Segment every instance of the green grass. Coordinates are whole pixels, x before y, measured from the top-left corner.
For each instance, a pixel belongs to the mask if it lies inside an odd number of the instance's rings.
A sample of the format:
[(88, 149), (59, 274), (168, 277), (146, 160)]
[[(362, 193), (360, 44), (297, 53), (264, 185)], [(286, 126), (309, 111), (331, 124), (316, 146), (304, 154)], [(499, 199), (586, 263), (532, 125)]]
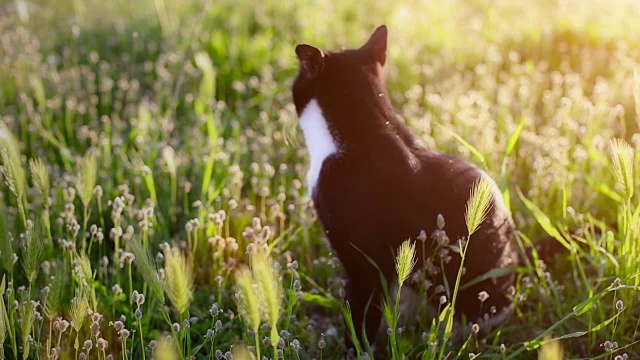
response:
[[(336, 358), (344, 351), (343, 335), (358, 330), (345, 326), (344, 275), (322, 232), (303, 185), (307, 158), (289, 91), (296, 72), (295, 43), (310, 43), (326, 49), (359, 46), (375, 26), (386, 22), (390, 31), (386, 72), (389, 91), (401, 117), (430, 146), (474, 161), (496, 179), (516, 220), (522, 251), (529, 251), (534, 240), (549, 234), (572, 251), (545, 265), (536, 258), (518, 270), (514, 314), (508, 322), (487, 332), (465, 327), (461, 343), (441, 343), (451, 335), (445, 302), (433, 320), (422, 308), (420, 319), (378, 343), (382, 353), (395, 358), (545, 358), (608, 358), (639, 353), (640, 211), (638, 206), (640, 105), (640, 6), (634, 1), (525, 0), (287, 1), (220, 0), (208, 2), (155, 0), (146, 2), (78, 0), (13, 0), (0, 3), (0, 278), (0, 358), (75, 359), (86, 353), (92, 359), (188, 358), (211, 359), (247, 358), (259, 342), (261, 355), (291, 359)], [(245, 268), (244, 281), (235, 272), (242, 262), (251, 265), (249, 254), (267, 251), (276, 267), (275, 272)], [(405, 280), (423, 290), (428, 267), (421, 266), (428, 257), (432, 266), (442, 260), (435, 254), (417, 254), (418, 274)], [(394, 323), (402, 316), (394, 298), (387, 299), (389, 317)], [(248, 275), (263, 279), (262, 285), (248, 290)]]

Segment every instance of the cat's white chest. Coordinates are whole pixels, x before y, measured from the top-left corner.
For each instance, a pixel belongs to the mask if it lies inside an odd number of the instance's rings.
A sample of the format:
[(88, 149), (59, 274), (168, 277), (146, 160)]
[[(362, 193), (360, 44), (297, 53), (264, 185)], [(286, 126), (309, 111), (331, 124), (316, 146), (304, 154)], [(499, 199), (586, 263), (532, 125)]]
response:
[(310, 164), (307, 176), (307, 183), (309, 194), (312, 195), (314, 191), (318, 181), (324, 160), (337, 151), (337, 145), (329, 130), (327, 122), (316, 99), (312, 99), (305, 107), (300, 116), (300, 123), (304, 136), (310, 157)]

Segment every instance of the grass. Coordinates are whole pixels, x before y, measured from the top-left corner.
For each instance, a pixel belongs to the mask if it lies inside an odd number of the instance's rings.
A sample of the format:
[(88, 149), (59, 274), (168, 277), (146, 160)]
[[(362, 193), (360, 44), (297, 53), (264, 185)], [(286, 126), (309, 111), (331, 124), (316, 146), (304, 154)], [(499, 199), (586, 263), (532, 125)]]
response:
[[(302, 182), (308, 162), (289, 91), (296, 72), (295, 43), (306, 42), (325, 48), (358, 46), (375, 26), (385, 22), (390, 27), (387, 85), (400, 117), (430, 146), (474, 161), (496, 179), (517, 224), (520, 250), (533, 253), (529, 262), (517, 270), (513, 316), (498, 328), (484, 329), (478, 324), (462, 329), (460, 342), (451, 343), (449, 302), (457, 292), (444, 289), (437, 296), (444, 300), (434, 318), (421, 308), (415, 322), (402, 325), (396, 298), (387, 298), (385, 314), (393, 324), (377, 351), (397, 359), (479, 358), (634, 358), (639, 353), (640, 211), (638, 206), (640, 105), (640, 6), (634, 1), (523, 0), (345, 1), (249, 1), (71, 1), (16, 0), (0, 3), (0, 278), (0, 357), (11, 359), (121, 359), (250, 358), (256, 355), (291, 359), (338, 358), (344, 351), (343, 335), (359, 330), (343, 322), (351, 316), (344, 298), (344, 273), (324, 237)], [(442, 246), (438, 254), (415, 254), (409, 245), (402, 248), (402, 282), (424, 292), (442, 260), (453, 253), (441, 218), (437, 230), (410, 242), (435, 237)], [(531, 246), (541, 236), (552, 236), (570, 251), (545, 264)], [(471, 229), (480, 224), (481, 211), (467, 215)], [(414, 260), (419, 264), (410, 276), (405, 273)]]

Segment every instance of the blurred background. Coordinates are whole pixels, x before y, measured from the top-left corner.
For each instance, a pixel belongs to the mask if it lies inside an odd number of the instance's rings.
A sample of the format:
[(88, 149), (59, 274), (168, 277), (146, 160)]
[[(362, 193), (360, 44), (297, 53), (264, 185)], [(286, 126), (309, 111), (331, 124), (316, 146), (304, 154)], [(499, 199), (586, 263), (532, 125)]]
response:
[[(297, 69), (294, 45), (305, 42), (326, 49), (360, 47), (377, 25), (388, 25), (387, 86), (401, 118), (430, 146), (472, 160), (497, 179), (524, 238), (536, 238), (546, 230), (537, 225), (545, 219), (563, 229), (599, 220), (621, 219), (620, 204), (629, 204), (612, 171), (611, 139), (622, 138), (638, 149), (640, 112), (640, 55), (640, 0), (361, 0), (357, 1), (139, 0), (0, 0), (0, 124), (15, 134), (26, 170), (27, 159), (42, 158), (53, 185), (44, 197), (34, 179), (17, 201), (10, 187), (2, 187), (11, 231), (17, 233), (27, 228), (26, 218), (50, 217), (49, 237), (75, 240), (79, 226), (99, 225), (106, 238), (142, 233), (149, 237), (148, 250), (155, 256), (162, 242), (188, 240), (196, 220), (205, 225), (209, 214), (224, 209), (224, 236), (235, 238), (221, 256), (229, 267), (214, 267), (207, 251), (196, 256), (194, 311), (204, 318), (212, 300), (231, 306), (233, 280), (229, 271), (253, 240), (244, 235), (255, 217), (272, 228), (280, 262), (298, 259), (305, 288), (314, 280), (315, 292), (338, 298), (345, 293), (336, 262), (317, 225), (303, 183), (307, 157), (289, 90)], [(636, 265), (626, 264), (630, 253), (640, 254), (636, 245), (622, 250), (613, 241), (605, 250), (582, 254), (587, 268), (599, 277), (585, 278), (578, 260), (559, 262), (565, 286), (572, 289), (566, 297), (548, 289), (542, 272), (529, 274), (537, 286), (519, 288), (541, 317), (527, 323), (546, 328), (614, 278), (637, 273)], [(94, 287), (108, 320), (133, 311), (126, 306), (128, 294), (112, 298), (111, 289), (127, 276), (116, 266), (119, 246), (105, 241), (88, 253), (100, 284)], [(299, 321), (288, 330), (312, 348), (318, 343), (320, 334), (342, 323), (336, 306), (326, 315), (330, 324), (299, 312)], [(572, 353), (586, 355), (606, 339), (631, 342), (636, 334), (601, 326), (568, 347)], [(75, 199), (75, 190), (89, 163), (88, 158), (95, 159), (95, 176), (88, 191), (89, 205)], [(158, 316), (144, 319), (152, 338), (167, 328)], [(65, 266), (57, 246), (49, 258), (53, 269)], [(562, 334), (581, 329), (584, 324), (578, 321), (557, 328)], [(206, 237), (217, 227), (201, 227), (201, 249), (208, 248)], [(238, 338), (232, 332), (216, 341), (228, 348)], [(624, 317), (619, 329), (632, 329), (638, 317)], [(102, 256), (113, 252), (112, 265), (101, 263)], [(624, 304), (632, 308), (635, 297), (628, 294)], [(511, 332), (513, 344), (526, 334)], [(227, 326), (241, 333), (238, 321)], [(547, 291), (552, 304), (540, 300)], [(536, 212), (522, 197), (537, 204)], [(608, 317), (602, 309), (597, 320)], [(600, 321), (589, 318), (589, 327)]]
[[(498, 178), (508, 176), (534, 197), (541, 196), (545, 205), (565, 186), (574, 186), (575, 200), (587, 206), (597, 199), (580, 194), (594, 189), (584, 181), (574, 184), (584, 168), (596, 173), (607, 164), (597, 157), (614, 135), (629, 139), (638, 128), (633, 96), (633, 71), (640, 59), (640, 3), (633, 0), (590, 1), (570, 0), (511, 0), (303, 1), (163, 1), (67, 1), (5, 0), (0, 7), (0, 110), (3, 121), (19, 129), (31, 152), (53, 158), (48, 149), (56, 150), (57, 164), (70, 168), (71, 158), (98, 144), (109, 119), (109, 149), (134, 146), (140, 155), (159, 162), (164, 144), (183, 150), (187, 172), (203, 170), (212, 145), (204, 136), (207, 116), (214, 115), (217, 142), (228, 138), (226, 154), (244, 168), (257, 159), (277, 165), (283, 161), (303, 172), (297, 157), (302, 152), (295, 118), (290, 105), (290, 85), (297, 66), (293, 48), (302, 41), (326, 49), (361, 46), (375, 27), (383, 23), (389, 27), (389, 60), (386, 69), (388, 87), (399, 113), (432, 146), (470, 156), (470, 151), (451, 134), (452, 130), (477, 148), (490, 173)], [(525, 124), (519, 144), (524, 157), (508, 159), (508, 166), (500, 170), (508, 139), (521, 123)], [(248, 148), (236, 147), (234, 139), (251, 142)], [(552, 184), (552, 177), (567, 179), (561, 186)], [(547, 210), (560, 212), (553, 204)]]

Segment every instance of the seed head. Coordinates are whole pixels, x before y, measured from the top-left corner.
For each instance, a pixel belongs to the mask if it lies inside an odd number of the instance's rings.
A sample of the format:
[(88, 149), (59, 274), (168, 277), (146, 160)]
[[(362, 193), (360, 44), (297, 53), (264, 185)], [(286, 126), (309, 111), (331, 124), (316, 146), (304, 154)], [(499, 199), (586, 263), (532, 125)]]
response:
[(412, 271), (416, 263), (415, 242), (411, 243), (408, 239), (402, 243), (398, 250), (398, 254), (396, 258), (396, 270), (398, 277), (398, 283), (403, 284), (406, 280)]

